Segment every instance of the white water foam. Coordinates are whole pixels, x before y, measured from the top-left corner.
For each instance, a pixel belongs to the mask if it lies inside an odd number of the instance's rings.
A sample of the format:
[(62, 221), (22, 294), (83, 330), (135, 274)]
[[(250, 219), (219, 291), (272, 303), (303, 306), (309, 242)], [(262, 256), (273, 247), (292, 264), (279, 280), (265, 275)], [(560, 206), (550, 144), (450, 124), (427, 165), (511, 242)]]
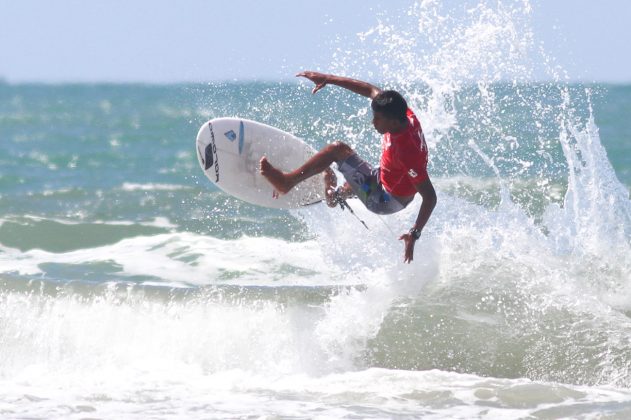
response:
[(124, 182), (120, 188), (124, 191), (134, 192), (135, 191), (168, 191), (191, 190), (192, 187), (184, 185), (173, 184), (157, 183), (136, 183)]
[[(112, 220), (94, 220), (88, 223), (93, 224), (115, 226), (132, 226), (136, 225), (169, 229), (177, 228), (177, 225), (173, 224), (167, 217), (156, 217), (152, 220), (148, 221)], [(7, 221), (19, 223), (26, 221), (43, 222), (53, 222), (62, 225), (79, 225), (87, 223), (81, 217), (79, 220), (73, 219), (53, 217), (47, 217), (31, 214), (25, 214), (18, 216), (4, 216), (4, 218), (0, 219), (0, 225)]]
[[(318, 285), (331, 284), (331, 278), (337, 278), (332, 284), (345, 284), (344, 279), (337, 275), (337, 271), (324, 263), (318, 247), (314, 242), (293, 243), (277, 239), (246, 237), (236, 240), (226, 240), (182, 232), (177, 233), (129, 238), (112, 245), (61, 253), (48, 252), (36, 249), (23, 252), (5, 247), (0, 247), (0, 272), (33, 276), (45, 274), (43, 265), (52, 263), (73, 265), (107, 263), (118, 268), (116, 273), (122, 280), (136, 276), (151, 277), (153, 282), (162, 281), (166, 285), (211, 285), (215, 284), (246, 285), (250, 284), (275, 286), (286, 285)], [(358, 280), (352, 276), (347, 280), (353, 284)]]
[[(582, 377), (579, 381), (631, 385), (631, 373), (623, 362), (615, 361), (623, 354), (631, 323), (622, 311), (628, 309), (631, 272), (631, 205), (628, 192), (619, 182), (601, 144), (590, 108), (588, 118), (580, 116), (580, 107), (590, 103), (589, 92), (578, 98), (567, 86), (550, 84), (536, 97), (515, 102), (529, 110), (534, 130), (524, 139), (513, 126), (501, 124), (506, 112), (495, 86), (499, 83), (510, 85), (519, 99), (521, 84), (528, 83), (540, 67), (558, 83), (565, 75), (546, 54), (530, 28), (530, 2), (468, 2), (459, 9), (440, 1), (416, 2), (406, 17), (384, 16), (376, 27), (360, 35), (358, 47), (337, 51), (333, 71), (345, 74), (360, 70), (355, 63), (378, 62), (382, 71), (373, 78), (404, 93), (423, 125), (430, 149), (430, 174), (432, 159), (445, 161), (465, 174), (480, 166), (496, 179), (500, 204), (495, 210), (439, 192), (439, 204), (417, 248), (416, 274), (396, 266), (403, 252), (390, 229), (404, 233), (413, 223), (418, 203), (412, 203), (406, 213), (388, 218), (389, 229), (384, 229), (379, 220), (372, 221), (370, 234), (348, 216), (341, 227), (319, 213), (306, 221), (323, 241), (326, 255), (334, 261), (382, 271), (383, 284), (374, 285), (338, 305), (331, 303), (329, 321), (333, 326), (341, 319), (361, 320), (355, 334), (331, 338), (340, 349), (348, 348), (348, 340), (364, 344), (375, 335), (391, 303), (408, 296), (397, 292), (398, 283), (410, 284), (412, 279), (438, 288), (476, 291), (493, 288), (526, 300), (527, 311), (501, 307), (507, 318), (515, 311), (528, 319), (503, 319), (517, 330), (545, 328), (546, 314), (557, 309), (594, 322), (595, 329), (609, 330), (609, 338), (599, 341), (603, 352), (584, 362), (599, 365), (595, 378)], [(533, 185), (554, 186), (559, 175), (566, 177), (568, 186), (561, 204), (557, 204), (559, 192), (547, 195), (543, 220), (538, 222), (513, 200), (511, 190), (516, 182), (523, 182), (538, 161), (545, 161)], [(474, 108), (458, 107), (464, 94), (476, 99)], [(548, 162), (560, 146), (566, 162)], [(553, 139), (541, 126), (557, 123)], [(533, 360), (532, 375), (548, 374)], [(374, 147), (362, 145), (359, 152), (371, 156)], [(576, 337), (565, 337), (582, 347), (578, 331)], [(553, 172), (554, 166), (566, 168), (566, 174)], [(576, 330), (586, 327), (582, 321), (577, 321)], [(332, 247), (338, 251), (334, 256), (327, 251)], [(435, 253), (436, 257), (424, 256), (423, 252)]]

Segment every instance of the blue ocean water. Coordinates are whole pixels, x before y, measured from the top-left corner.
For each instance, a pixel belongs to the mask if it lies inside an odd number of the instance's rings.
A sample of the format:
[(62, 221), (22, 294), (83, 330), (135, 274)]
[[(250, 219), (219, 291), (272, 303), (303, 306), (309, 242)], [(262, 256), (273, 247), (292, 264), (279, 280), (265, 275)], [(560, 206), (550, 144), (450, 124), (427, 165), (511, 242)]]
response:
[[(554, 82), (528, 82), (534, 53), (522, 45), (528, 37), (527, 7), (503, 8), (480, 2), (476, 10), (448, 17), (460, 24), (450, 31), (426, 18), (445, 12), (435, 4), (416, 4), (406, 16), (424, 29), (403, 44), (388, 22), (361, 35), (363, 59), (395, 47), (402, 67), (384, 69), (381, 84), (403, 91), (422, 122), (430, 150), (430, 171), (440, 202), (418, 245), (413, 265), (404, 265), (398, 235), (408, 230), (418, 211), (419, 199), (398, 215), (379, 219), (354, 201), (353, 208), (371, 229), (366, 231), (349, 213), (319, 205), (296, 211), (265, 209), (236, 200), (211, 185), (197, 164), (194, 143), (199, 125), (216, 116), (236, 116), (260, 121), (296, 134), (317, 148), (333, 140), (344, 140), (376, 164), (380, 145), (366, 100), (330, 86), (313, 96), (307, 83), (244, 82), (176, 85), (102, 84), (0, 84), (0, 416), (6, 418), (421, 418), (627, 418), (631, 410), (631, 257), (631, 85), (568, 84), (551, 72)], [(351, 74), (356, 55), (339, 56), (331, 70)], [(477, 29), (481, 37), (471, 42), (463, 29)]]
[[(32, 220), (21, 229), (8, 222), (2, 227), (6, 244), (23, 249), (40, 248), (55, 251), (106, 243), (113, 238), (121, 239), (131, 232), (167, 232), (175, 226), (183, 230), (203, 234), (210, 228), (221, 238), (237, 238), (244, 234), (287, 238), (305, 238), (299, 222), (286, 213), (269, 211), (234, 200), (209, 186), (200, 172), (190, 142), (193, 133), (206, 119), (228, 115), (259, 120), (297, 134), (318, 148), (333, 140), (347, 141), (376, 163), (379, 151), (379, 138), (371, 127), (365, 100), (342, 92), (329, 92), (310, 98), (307, 86), (284, 83), (247, 83), (240, 84), (183, 85), (165, 86), (133, 85), (0, 85), (3, 142), (1, 192), (0, 201), (4, 215), (10, 218), (32, 216), (41, 220)], [(528, 109), (509, 103), (501, 113), (511, 115), (499, 123), (514, 131), (510, 136), (511, 147), (520, 146), (519, 152), (501, 158), (502, 172), (513, 184), (533, 182), (538, 174), (558, 183), (559, 195), (548, 192), (548, 199), (558, 198), (567, 185), (567, 166), (558, 143), (540, 150), (527, 142), (532, 135), (556, 136), (557, 121), (531, 119)], [(624, 117), (631, 107), (631, 85), (569, 85), (569, 91), (590, 91), (595, 123), (616, 176), (628, 189), (631, 184), (630, 122)], [(468, 146), (468, 131), (487, 130), (473, 120), (464, 122), (464, 130), (454, 130), (449, 141), (437, 145), (430, 166), (433, 177), (453, 180), (460, 175), (489, 181), (495, 173), (482, 159), (472, 160), (473, 149)], [(133, 222), (135, 226), (113, 227), (103, 223), (94, 234), (82, 235), (79, 228), (66, 227), (49, 235), (32, 228), (35, 222), (45, 229), (55, 229), (57, 218), (67, 218), (87, 224), (97, 222)], [(543, 89), (559, 95), (563, 85), (527, 85), (516, 88), (499, 85), (491, 87), (505, 98), (527, 94), (534, 100)], [(489, 138), (482, 148), (506, 147), (494, 133), (487, 133)], [(472, 87), (460, 106), (467, 108), (476, 95)], [(542, 194), (536, 187), (525, 193), (528, 198)], [(69, 242), (66, 228), (79, 235)], [(475, 194), (494, 195), (491, 190), (478, 189)], [(156, 226), (155, 219), (169, 221), (166, 227)], [(537, 153), (551, 154), (551, 159), (537, 159)], [(492, 203), (491, 197), (479, 197), (477, 202)], [(216, 200), (230, 211), (214, 209)], [(514, 193), (519, 196), (521, 189), (515, 184)], [(215, 210), (208, 218), (208, 208)]]

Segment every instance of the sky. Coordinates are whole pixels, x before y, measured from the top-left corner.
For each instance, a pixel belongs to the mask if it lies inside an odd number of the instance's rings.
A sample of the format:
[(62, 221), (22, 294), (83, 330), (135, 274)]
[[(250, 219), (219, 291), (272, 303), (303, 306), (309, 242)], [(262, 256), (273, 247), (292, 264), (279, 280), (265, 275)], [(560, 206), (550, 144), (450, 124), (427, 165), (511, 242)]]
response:
[[(357, 34), (375, 27), (378, 17), (407, 10), (415, 0), (320, 0), (316, 2), (281, 0), (177, 0), (0, 0), (0, 79), (13, 83), (30, 82), (143, 82), (154, 83), (256, 80), (286, 80), (302, 69), (326, 69), (336, 50), (357, 41)], [(533, 7), (532, 20), (536, 36), (574, 80), (621, 83), (631, 83), (631, 0), (530, 0)]]

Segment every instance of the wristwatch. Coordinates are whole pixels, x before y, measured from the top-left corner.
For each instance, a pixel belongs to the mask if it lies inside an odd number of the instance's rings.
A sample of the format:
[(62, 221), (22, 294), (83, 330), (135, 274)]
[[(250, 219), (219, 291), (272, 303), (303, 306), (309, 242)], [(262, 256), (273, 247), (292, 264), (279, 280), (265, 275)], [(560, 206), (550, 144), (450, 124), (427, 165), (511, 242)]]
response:
[(415, 228), (411, 228), (413, 229), (410, 229), (409, 234), (415, 239), (413, 240), (418, 240), (420, 238), (421, 234), (421, 229)]

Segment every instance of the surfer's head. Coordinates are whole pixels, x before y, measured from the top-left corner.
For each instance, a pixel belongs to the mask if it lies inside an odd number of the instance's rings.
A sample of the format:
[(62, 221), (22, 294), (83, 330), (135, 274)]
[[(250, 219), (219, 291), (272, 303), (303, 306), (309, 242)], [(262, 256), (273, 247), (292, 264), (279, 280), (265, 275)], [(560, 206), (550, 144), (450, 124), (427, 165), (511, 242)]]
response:
[(403, 124), (407, 124), (407, 103), (400, 93), (392, 90), (387, 90), (381, 92), (373, 98), (371, 105), (373, 112), (373, 123), (377, 131), (382, 134), (395, 131)]

